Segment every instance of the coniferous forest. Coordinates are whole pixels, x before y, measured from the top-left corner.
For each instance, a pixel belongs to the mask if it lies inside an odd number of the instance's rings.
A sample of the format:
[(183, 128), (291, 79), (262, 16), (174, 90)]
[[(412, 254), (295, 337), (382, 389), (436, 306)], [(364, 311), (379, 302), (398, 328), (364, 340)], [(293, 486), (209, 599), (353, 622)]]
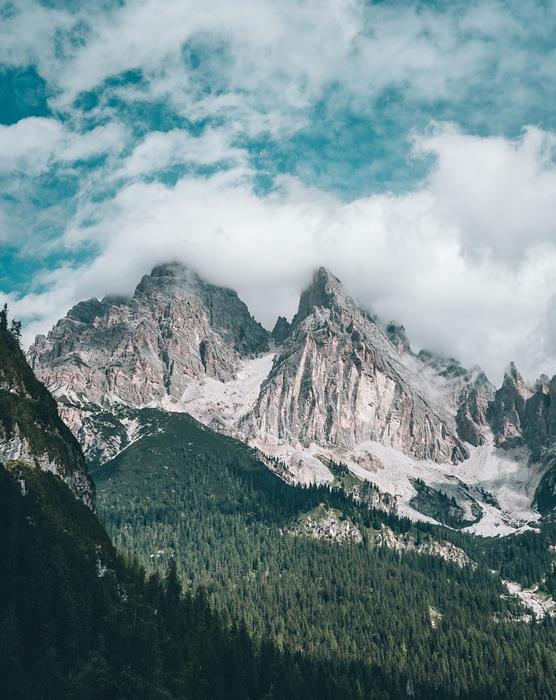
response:
[[(304, 654), (328, 663), (373, 665), (397, 684), (399, 693), (427, 697), (553, 697), (552, 677), (556, 670), (556, 626), (549, 617), (541, 624), (523, 623), (524, 609), (508, 596), (495, 569), (523, 582), (550, 573), (549, 532), (499, 540), (477, 538), (445, 528), (414, 523), (355, 503), (341, 491), (324, 487), (301, 488), (289, 486), (258, 461), (253, 452), (236, 441), (217, 435), (183, 414), (165, 415), (153, 410), (147, 420), (157, 424), (159, 431), (138, 441), (109, 463), (94, 471), (100, 515), (119, 550), (136, 555), (148, 571), (163, 570), (169, 559), (176, 558), (180, 580), (188, 591), (204, 590), (210, 603), (231, 625), (244, 624), (256, 642), (269, 641), (283, 652)], [(318, 541), (296, 533), (295, 523), (322, 504), (354, 522), (364, 534), (362, 543)], [(420, 542), (433, 538), (460, 546), (477, 565), (461, 567), (440, 558), (378, 547), (374, 541), (383, 524)]]
[[(548, 549), (554, 535), (548, 523), (542, 533), (485, 541), (447, 528), (414, 523), (356, 501), (336, 486), (301, 488), (287, 485), (247, 447), (202, 426), (187, 415), (143, 410), (140, 418), (154, 429), (107, 464), (94, 467), (99, 520), (58, 477), (17, 459), (0, 467), (0, 538), (4, 562), (0, 570), (0, 685), (4, 697), (27, 699), (182, 698), (186, 699), (359, 698), (551, 698), (556, 677), (556, 625), (549, 616), (541, 623), (525, 622), (523, 609), (501, 584), (500, 572), (525, 584), (542, 578), (546, 589), (554, 585)], [(1, 323), (3, 433), (6, 438), (21, 430), (49, 453), (75, 458), (76, 444), (59, 419), (51, 396), (31, 375), (20, 350), (18, 332)], [(349, 522), (362, 537), (328, 542), (308, 536), (303, 526), (317, 513), (333, 514), (340, 524)], [(462, 565), (418, 552), (418, 545), (432, 541), (453, 545), (469, 560)], [(384, 528), (416, 545), (407, 552), (379, 546), (377, 536)], [(345, 470), (336, 464), (333, 471), (345, 481)]]

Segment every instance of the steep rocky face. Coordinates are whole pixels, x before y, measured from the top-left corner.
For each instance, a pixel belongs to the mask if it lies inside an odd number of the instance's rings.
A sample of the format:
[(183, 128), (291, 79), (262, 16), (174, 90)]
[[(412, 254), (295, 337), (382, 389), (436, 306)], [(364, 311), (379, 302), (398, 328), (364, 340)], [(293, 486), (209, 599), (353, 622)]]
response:
[(496, 391), (493, 402), (489, 407), (489, 418), (497, 446), (512, 447), (523, 443), (523, 432), (525, 428), (526, 403), (533, 393), (513, 363), (510, 364), (506, 371), (501, 388)]
[(421, 459), (457, 462), (465, 457), (466, 449), (457, 436), (453, 418), (441, 411), (412, 380), (411, 371), (402, 363), (399, 351), (367, 314), (358, 308), (346, 294), (339, 280), (322, 267), (315, 274), (311, 285), (303, 292), (291, 331), (267, 378), (264, 382), (254, 408), (242, 421), (242, 429), (247, 436), (256, 436), (264, 442), (289, 443), (307, 446), (311, 444), (340, 446), (349, 449), (366, 440), (382, 442)]
[(59, 417), (56, 403), (45, 387), (36, 379), (21, 350), (15, 337), (5, 328), (4, 315), (0, 319), (0, 464), (7, 466), (24, 463), (42, 471), (52, 472), (66, 482), (76, 496), (90, 507), (94, 507), (94, 489), (86, 469), (82, 451), (74, 436)]
[(279, 316), (273, 329), (271, 335), (272, 339), (277, 345), (281, 345), (285, 340), (289, 334), (291, 329), (291, 325), (284, 316)]
[(268, 349), (268, 334), (250, 315), (246, 306), (233, 291), (210, 285), (181, 265), (172, 264), (157, 267), (139, 283), (131, 300), (112, 299), (92, 300), (76, 305), (52, 330), (47, 337), (39, 336), (29, 351), (29, 360), (36, 373), (59, 395), (65, 395), (75, 400), (104, 404), (120, 401), (135, 406), (165, 399), (178, 401), (191, 380), (204, 375), (224, 382), (234, 377), (242, 357)]
[(456, 416), (456, 422), (458, 434), (462, 440), (474, 446), (485, 444), (489, 439), (491, 433), (487, 415), (490, 403), (494, 400), (495, 388), (489, 381), (485, 374), (479, 370), (468, 372), (467, 379), (460, 392), (458, 399), (458, 406)]
[(390, 341), (400, 352), (411, 353), (411, 348), (405, 329), (403, 325), (390, 322), (385, 329), (386, 334)]

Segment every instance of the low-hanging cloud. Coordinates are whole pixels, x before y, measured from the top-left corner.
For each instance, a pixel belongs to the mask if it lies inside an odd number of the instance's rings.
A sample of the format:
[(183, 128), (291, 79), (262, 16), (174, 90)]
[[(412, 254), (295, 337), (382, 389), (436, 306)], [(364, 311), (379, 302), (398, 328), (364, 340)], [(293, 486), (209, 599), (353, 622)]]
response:
[(182, 260), (213, 282), (236, 288), (258, 318), (269, 328), (278, 314), (293, 315), (299, 294), (315, 266), (323, 264), (336, 273), (359, 302), (385, 319), (404, 322), (415, 348), (426, 346), (458, 357), (468, 365), (479, 363), (498, 381), (504, 366), (513, 359), (531, 379), (542, 371), (556, 372), (556, 343), (546, 324), (553, 319), (556, 290), (556, 224), (554, 219), (556, 168), (547, 153), (554, 143), (553, 135), (528, 128), (518, 140), (476, 138), (457, 131), (450, 125), (437, 125), (434, 132), (418, 140), (419, 150), (434, 154), (435, 164), (419, 191), (403, 195), (372, 195), (348, 203), (289, 178), (282, 178), (277, 190), (265, 196), (256, 195), (244, 168), (220, 172), (209, 178), (182, 177), (173, 187), (156, 182), (135, 182), (121, 189), (115, 198), (95, 207), (96, 225), (80, 225), (92, 215), (86, 206), (66, 232), (65, 246), (96, 245), (99, 253), (93, 262), (76, 269), (62, 269), (45, 279), (49, 291), (14, 302), (14, 313), (24, 316), (35, 314), (39, 318), (28, 325), (27, 334), (46, 329), (68, 306), (83, 298), (111, 293), (130, 294), (139, 278), (155, 264), (170, 260)]

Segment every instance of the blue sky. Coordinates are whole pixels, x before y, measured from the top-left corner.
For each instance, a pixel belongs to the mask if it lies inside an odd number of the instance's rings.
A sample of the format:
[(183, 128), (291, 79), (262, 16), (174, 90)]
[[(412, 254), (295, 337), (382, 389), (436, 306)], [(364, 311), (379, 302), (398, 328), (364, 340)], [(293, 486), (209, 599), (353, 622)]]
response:
[(354, 0), (191, 0), (98, 2), (17, 0), (0, 3), (0, 291), (25, 323), (27, 340), (46, 330), (80, 298), (127, 292), (154, 263), (167, 259), (182, 259), (215, 281), (236, 287), (267, 326), (278, 313), (293, 313), (297, 295), (314, 265), (325, 263), (343, 278), (349, 290), (373, 310), (406, 323), (417, 347), (426, 345), (484, 365), (494, 376), (513, 358), (532, 376), (542, 368), (556, 372), (556, 341), (549, 330), (556, 310), (555, 185), (556, 4), (552, 2), (366, 2)]

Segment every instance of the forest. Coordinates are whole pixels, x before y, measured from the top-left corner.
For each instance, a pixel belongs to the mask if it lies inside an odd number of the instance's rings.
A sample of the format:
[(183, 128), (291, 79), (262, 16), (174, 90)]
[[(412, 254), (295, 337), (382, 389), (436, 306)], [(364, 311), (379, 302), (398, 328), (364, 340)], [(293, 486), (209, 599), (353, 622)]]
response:
[[(99, 512), (117, 548), (137, 558), (149, 572), (161, 570), (175, 558), (180, 579), (188, 592), (205, 591), (210, 604), (229, 625), (243, 624), (256, 643), (268, 640), (284, 653), (303, 653), (326, 663), (373, 664), (388, 678), (405, 678), (405, 691), (420, 697), (552, 697), (556, 666), (556, 624), (550, 619), (533, 625), (523, 622), (525, 611), (510, 595), (493, 569), (522, 582), (545, 575), (552, 565), (548, 534), (486, 540), (442, 527), (418, 524), (356, 502), (339, 489), (323, 487), (298, 488), (288, 485), (266, 467), (248, 447), (206, 429), (184, 414), (165, 414), (150, 408), (142, 419), (157, 424), (157, 430), (132, 445), (112, 461), (94, 471)], [(321, 504), (340, 513), (363, 532), (363, 542), (327, 542), (291, 534), (291, 524)], [(412, 533), (417, 542), (431, 538), (450, 542), (464, 549), (477, 566), (462, 566), (413, 552), (398, 552), (376, 545), (376, 535), (384, 524), (398, 533)]]

